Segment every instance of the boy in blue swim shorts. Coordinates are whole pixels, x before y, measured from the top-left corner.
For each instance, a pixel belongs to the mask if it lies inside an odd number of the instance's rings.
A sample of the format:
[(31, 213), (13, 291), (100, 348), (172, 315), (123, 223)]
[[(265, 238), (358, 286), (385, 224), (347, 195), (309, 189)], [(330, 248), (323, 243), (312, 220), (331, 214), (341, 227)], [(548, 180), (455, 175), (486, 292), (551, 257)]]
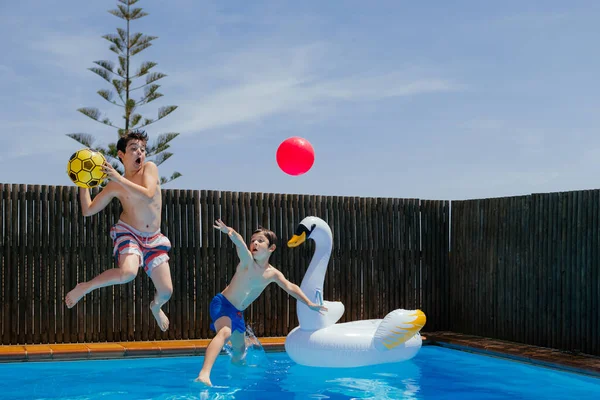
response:
[(220, 219), (215, 222), (214, 228), (226, 233), (235, 245), (239, 261), (235, 273), (227, 287), (213, 298), (210, 304), (211, 328), (216, 334), (207, 347), (202, 368), (196, 380), (212, 387), (210, 373), (216, 359), (226, 342), (231, 339), (232, 347), (232, 362), (241, 361), (245, 355), (245, 324), (243, 314), (244, 310), (259, 296), (270, 283), (275, 283), (296, 299), (303, 302), (311, 309), (318, 312), (328, 311), (324, 306), (311, 302), (297, 285), (289, 282), (281, 272), (269, 264), (269, 259), (276, 247), (276, 235), (271, 231), (260, 227), (252, 235), (249, 248), (245, 243), (241, 235), (231, 228), (227, 226)]

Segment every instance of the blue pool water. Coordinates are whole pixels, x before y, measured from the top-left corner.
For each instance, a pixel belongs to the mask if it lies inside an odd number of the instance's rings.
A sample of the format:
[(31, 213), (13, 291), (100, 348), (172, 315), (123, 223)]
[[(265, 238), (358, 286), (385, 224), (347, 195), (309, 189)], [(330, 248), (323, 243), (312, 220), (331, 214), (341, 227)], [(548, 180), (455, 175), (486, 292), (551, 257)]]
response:
[(500, 399), (600, 399), (600, 379), (466, 352), (433, 346), (424, 346), (413, 360), (402, 363), (347, 369), (328, 369), (303, 367), (293, 363), (285, 353), (267, 353), (256, 351), (249, 355), (249, 366), (239, 367), (230, 364), (228, 356), (220, 356), (212, 372), (213, 389), (194, 382), (203, 361), (203, 357), (186, 357), (60, 362), (33, 362), (0, 364), (0, 398), (7, 399), (178, 399)]

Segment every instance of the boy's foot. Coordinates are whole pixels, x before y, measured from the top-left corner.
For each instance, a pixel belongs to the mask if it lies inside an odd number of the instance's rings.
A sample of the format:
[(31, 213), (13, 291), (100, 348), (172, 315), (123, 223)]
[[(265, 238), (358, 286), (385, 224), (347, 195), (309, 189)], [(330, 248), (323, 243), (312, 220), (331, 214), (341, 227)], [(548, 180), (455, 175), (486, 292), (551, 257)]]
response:
[(86, 294), (86, 285), (83, 283), (78, 283), (75, 288), (70, 291), (65, 297), (65, 303), (69, 309), (76, 305), (79, 300)]
[(200, 373), (198, 377), (194, 380), (197, 382), (200, 382), (206, 385), (207, 386), (212, 387), (212, 384), (210, 380), (209, 376), (202, 373)]
[(169, 320), (165, 313), (162, 310), (154, 301), (152, 301), (150, 307), (159, 327), (163, 332), (167, 330), (169, 326)]

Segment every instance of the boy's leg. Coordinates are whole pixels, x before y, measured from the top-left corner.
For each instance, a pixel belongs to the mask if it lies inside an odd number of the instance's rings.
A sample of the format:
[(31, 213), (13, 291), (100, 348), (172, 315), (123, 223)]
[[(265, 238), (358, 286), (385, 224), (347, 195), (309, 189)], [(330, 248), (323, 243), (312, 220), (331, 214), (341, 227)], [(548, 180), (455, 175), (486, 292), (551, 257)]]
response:
[(219, 318), (215, 321), (214, 326), (217, 332), (215, 336), (211, 341), (208, 346), (205, 353), (203, 366), (196, 380), (202, 382), (208, 386), (212, 386), (210, 379), (210, 374), (213, 366), (224, 345), (231, 336), (231, 318), (224, 316)]
[(93, 290), (103, 287), (127, 283), (135, 278), (139, 269), (140, 259), (139, 255), (135, 254), (124, 254), (119, 257), (119, 267), (110, 269), (102, 273), (89, 281), (77, 284), (75, 288), (70, 291), (65, 297), (65, 302), (68, 308), (72, 308), (82, 297)]
[(232, 345), (232, 362), (237, 364), (241, 363), (244, 359), (246, 354), (245, 334), (238, 331), (233, 331), (230, 338)]
[(151, 270), (151, 278), (156, 289), (155, 297), (153, 301), (151, 302), (150, 307), (159, 327), (162, 331), (166, 331), (169, 326), (169, 321), (166, 315), (161, 308), (170, 298), (173, 291), (173, 287), (171, 278), (170, 269), (168, 262), (165, 262)]

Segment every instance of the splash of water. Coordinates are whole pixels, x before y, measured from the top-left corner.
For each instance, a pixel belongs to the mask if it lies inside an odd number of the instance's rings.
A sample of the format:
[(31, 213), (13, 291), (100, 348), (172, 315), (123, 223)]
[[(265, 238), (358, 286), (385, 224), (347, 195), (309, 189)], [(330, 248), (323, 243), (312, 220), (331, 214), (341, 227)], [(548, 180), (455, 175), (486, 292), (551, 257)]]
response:
[[(246, 331), (244, 336), (245, 340), (245, 353), (239, 362), (235, 362), (235, 364), (253, 367), (264, 365), (268, 362), (265, 351), (263, 347), (250, 326), (246, 326)], [(228, 341), (224, 347), (225, 352), (229, 355), (233, 363), (233, 353), (231, 341)]]

